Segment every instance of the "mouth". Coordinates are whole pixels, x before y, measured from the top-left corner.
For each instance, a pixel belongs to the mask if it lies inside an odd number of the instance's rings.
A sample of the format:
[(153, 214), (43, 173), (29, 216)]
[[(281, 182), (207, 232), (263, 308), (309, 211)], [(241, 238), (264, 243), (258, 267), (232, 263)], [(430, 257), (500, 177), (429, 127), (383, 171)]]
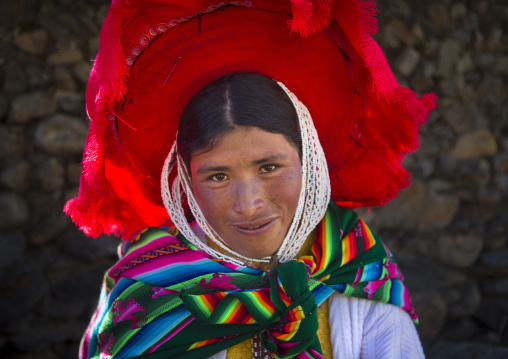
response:
[(258, 235), (263, 234), (269, 231), (274, 225), (277, 219), (278, 218), (266, 218), (258, 220), (251, 222), (238, 223), (231, 226), (235, 229), (235, 230), (245, 235)]

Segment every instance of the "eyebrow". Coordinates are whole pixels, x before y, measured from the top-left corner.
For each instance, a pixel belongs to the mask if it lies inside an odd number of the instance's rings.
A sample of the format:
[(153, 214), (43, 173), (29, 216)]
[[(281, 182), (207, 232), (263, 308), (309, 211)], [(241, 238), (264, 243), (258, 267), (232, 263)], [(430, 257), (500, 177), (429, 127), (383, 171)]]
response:
[[(251, 162), (250, 161), (250, 166), (255, 166), (264, 163), (278, 161), (283, 160), (287, 160), (288, 156), (284, 154), (274, 154), (276, 155), (272, 155), (255, 160)], [(211, 172), (224, 172), (230, 170), (230, 167), (226, 166), (207, 166), (205, 165), (197, 170), (197, 174), (199, 174)]]

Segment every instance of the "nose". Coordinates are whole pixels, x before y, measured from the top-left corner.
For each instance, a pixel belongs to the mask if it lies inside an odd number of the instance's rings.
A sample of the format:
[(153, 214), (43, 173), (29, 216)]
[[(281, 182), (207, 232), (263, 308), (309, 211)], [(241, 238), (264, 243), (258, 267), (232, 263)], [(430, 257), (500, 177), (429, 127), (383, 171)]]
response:
[(234, 212), (241, 215), (246, 220), (254, 218), (264, 205), (263, 188), (262, 184), (258, 180), (252, 179), (240, 179), (235, 182), (234, 191), (235, 190), (233, 208)]

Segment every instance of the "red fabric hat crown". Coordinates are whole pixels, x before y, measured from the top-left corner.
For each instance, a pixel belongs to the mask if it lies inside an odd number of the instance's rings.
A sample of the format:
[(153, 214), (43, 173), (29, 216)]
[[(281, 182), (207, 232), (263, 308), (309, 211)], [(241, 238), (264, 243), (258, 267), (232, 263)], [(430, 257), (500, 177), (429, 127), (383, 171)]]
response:
[(174, 140), (179, 119), (186, 104), (199, 89), (224, 74), (234, 72), (254, 72), (273, 78), (285, 84), (309, 108), (327, 158), (332, 188), (332, 199), (339, 205), (350, 208), (382, 205), (393, 198), (410, 183), (410, 177), (400, 164), (405, 155), (418, 147), (418, 131), (435, 105), (436, 95), (428, 94), (418, 98), (411, 90), (399, 86), (378, 46), (370, 36), (377, 31), (373, 2), (350, 0), (270, 0), (238, 1), (114, 0), (101, 31), (99, 52), (90, 75), (86, 98), (91, 125), (85, 148), (79, 196), (66, 204), (65, 210), (87, 235), (96, 236), (102, 233), (114, 233), (125, 239), (146, 226), (158, 226), (169, 219), (160, 196), (160, 174), (164, 160)]

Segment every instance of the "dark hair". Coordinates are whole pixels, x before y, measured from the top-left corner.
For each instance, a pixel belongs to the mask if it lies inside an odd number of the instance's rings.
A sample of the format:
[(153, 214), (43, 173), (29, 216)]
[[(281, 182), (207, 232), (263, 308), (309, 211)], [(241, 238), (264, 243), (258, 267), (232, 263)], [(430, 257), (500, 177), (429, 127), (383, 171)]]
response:
[(292, 144), (297, 148), (301, 158), (302, 145), (297, 113), (289, 97), (281, 87), (273, 80), (261, 75), (249, 73), (236, 73), (223, 76), (212, 82), (199, 91), (188, 103), (184, 110), (179, 124), (177, 141), (178, 151), (184, 162), (189, 166), (191, 155), (196, 152), (209, 150), (225, 135), (239, 126), (256, 126), (268, 132), (282, 134)]

